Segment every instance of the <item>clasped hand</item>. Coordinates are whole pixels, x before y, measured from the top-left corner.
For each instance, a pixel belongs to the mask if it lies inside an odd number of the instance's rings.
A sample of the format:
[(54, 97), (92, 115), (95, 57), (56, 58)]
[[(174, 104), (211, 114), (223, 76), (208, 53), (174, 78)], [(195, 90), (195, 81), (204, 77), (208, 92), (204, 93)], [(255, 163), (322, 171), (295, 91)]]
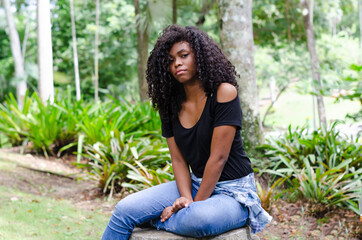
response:
[(176, 199), (172, 206), (166, 207), (163, 211), (160, 217), (161, 217), (161, 222), (164, 222), (169, 219), (172, 215), (173, 214), (184, 208), (188, 207), (193, 201), (192, 199), (189, 199), (185, 197), (181, 197), (177, 199)]

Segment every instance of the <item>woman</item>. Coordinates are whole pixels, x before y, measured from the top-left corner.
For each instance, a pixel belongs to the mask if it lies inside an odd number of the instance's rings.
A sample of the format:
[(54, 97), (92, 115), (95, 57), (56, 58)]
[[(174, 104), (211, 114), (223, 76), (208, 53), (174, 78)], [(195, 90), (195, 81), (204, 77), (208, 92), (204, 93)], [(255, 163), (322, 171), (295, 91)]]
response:
[(245, 153), (240, 133), (242, 114), (237, 90), (236, 73), (233, 66), (214, 42), (203, 32), (194, 27), (182, 27), (173, 25), (166, 28), (158, 40), (148, 60), (147, 69), (148, 92), (154, 107), (159, 110), (162, 124), (162, 134), (166, 139), (170, 151), (175, 181), (156, 186), (131, 195), (120, 201), (117, 205), (102, 239), (128, 239), (135, 226), (146, 225), (185, 236), (200, 237), (216, 235), (249, 224), (253, 233), (261, 231), (272, 218), (262, 209), (256, 191), (253, 172), (250, 161)]

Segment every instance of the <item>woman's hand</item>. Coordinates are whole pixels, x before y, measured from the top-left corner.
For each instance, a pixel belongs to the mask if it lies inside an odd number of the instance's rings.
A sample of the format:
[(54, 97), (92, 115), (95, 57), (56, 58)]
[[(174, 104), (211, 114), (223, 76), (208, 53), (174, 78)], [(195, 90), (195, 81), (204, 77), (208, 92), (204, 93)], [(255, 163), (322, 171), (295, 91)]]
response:
[(189, 199), (185, 197), (181, 197), (177, 199), (176, 200), (172, 206), (166, 207), (163, 211), (161, 215), (161, 222), (164, 222), (169, 219), (172, 215), (173, 214), (184, 208), (188, 207), (193, 201), (192, 199)]
[(185, 197), (181, 197), (177, 199), (176, 199), (172, 207), (173, 207), (173, 212), (175, 213), (183, 208), (185, 208), (189, 206), (193, 201), (192, 199), (189, 199)]
[(166, 220), (170, 218), (173, 213), (172, 211), (173, 207), (174, 206), (168, 206), (170, 207), (166, 207), (163, 211), (161, 215), (161, 222), (165, 222)]

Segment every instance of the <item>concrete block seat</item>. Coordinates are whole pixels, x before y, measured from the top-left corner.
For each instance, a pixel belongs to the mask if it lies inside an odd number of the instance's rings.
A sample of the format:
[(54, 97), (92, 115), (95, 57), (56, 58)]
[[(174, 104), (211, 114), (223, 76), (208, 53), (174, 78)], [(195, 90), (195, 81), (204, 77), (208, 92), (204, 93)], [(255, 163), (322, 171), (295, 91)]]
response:
[[(196, 239), (191, 237), (186, 237), (178, 235), (164, 231), (159, 231), (155, 229), (149, 228), (135, 228), (130, 238), (130, 240), (187, 240)], [(259, 239), (259, 238), (255, 236), (251, 237), (250, 228), (248, 227), (245, 227), (233, 230), (232, 230), (217, 236), (210, 237), (198, 238), (199, 239), (206, 240), (254, 240)]]

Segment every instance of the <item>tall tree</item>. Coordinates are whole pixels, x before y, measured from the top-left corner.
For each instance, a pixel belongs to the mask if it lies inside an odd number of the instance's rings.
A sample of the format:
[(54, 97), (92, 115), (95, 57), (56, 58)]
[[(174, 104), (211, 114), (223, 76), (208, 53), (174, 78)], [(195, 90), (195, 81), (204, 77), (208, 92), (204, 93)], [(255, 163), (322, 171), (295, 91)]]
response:
[(359, 60), (361, 65), (362, 63), (362, 0), (360, 0), (358, 1), (359, 17), (359, 26), (360, 32), (359, 41), (360, 39), (359, 43), (360, 51), (359, 49), (360, 53), (360, 58)]
[(173, 24), (177, 24), (177, 0), (173, 0), (172, 5), (172, 22)]
[(10, 1), (8, 0), (3, 0), (4, 9), (6, 14), (6, 18), (9, 29), (9, 34), (11, 46), (11, 49), (14, 61), (15, 67), (15, 76), (18, 82), (16, 86), (18, 104), (21, 109), (24, 103), (24, 99), (26, 92), (27, 88), (24, 67), (24, 58), (21, 49), (20, 41), (18, 31), (17, 31), (13, 15), (12, 16)]
[(75, 76), (76, 94), (76, 99), (79, 101), (81, 99), (80, 80), (79, 73), (79, 69), (77, 49), (76, 30), (74, 15), (74, 1), (72, 0), (69, 1), (70, 4), (71, 14), (72, 34), (73, 51), (74, 67)]
[(200, 26), (205, 22), (206, 18), (205, 18), (207, 14), (211, 9), (214, 5), (216, 1), (217, 0), (204, 0), (202, 4), (202, 7), (200, 11), (200, 15), (197, 22), (196, 23), (197, 26)]
[(146, 70), (148, 55), (149, 32), (146, 26), (143, 25), (141, 19), (141, 10), (140, 5), (138, 0), (133, 0), (137, 22), (136, 24), (137, 28), (137, 48), (138, 56), (137, 60), (138, 64), (138, 77), (139, 89), (140, 99), (143, 101), (147, 99), (147, 87), (146, 74)]
[(301, 0), (301, 3), (303, 10), (304, 23), (305, 27), (307, 42), (311, 65), (312, 76), (314, 91), (316, 94), (319, 119), (320, 125), (327, 126), (327, 123), (323, 97), (321, 94), (322, 86), (320, 72), (320, 68), (318, 56), (316, 50), (316, 46), (314, 33), (313, 22), (313, 12), (314, 0)]
[(39, 93), (40, 97), (43, 102), (50, 101), (52, 104), (54, 100), (53, 65), (53, 61), (51, 33), (50, 7), (49, 0), (42, 0), (38, 1), (37, 10), (37, 19), (38, 53), (38, 60), (39, 76), (38, 83)]
[(254, 63), (254, 45), (252, 25), (252, 0), (218, 0), (219, 10), (219, 26), (220, 38), (223, 50), (235, 67), (240, 76), (238, 79), (239, 89), (239, 94), (243, 111), (243, 124), (242, 135), (245, 142), (245, 147), (252, 156), (254, 154), (255, 147), (263, 141), (263, 134), (259, 113), (258, 99)]
[(99, 27), (99, 23), (100, 1), (98, 0), (96, 0), (96, 20), (95, 39), (95, 45), (94, 64), (94, 71), (95, 69), (94, 75), (95, 93), (95, 100), (97, 103), (98, 99), (98, 86), (99, 82), (98, 77), (98, 45)]

